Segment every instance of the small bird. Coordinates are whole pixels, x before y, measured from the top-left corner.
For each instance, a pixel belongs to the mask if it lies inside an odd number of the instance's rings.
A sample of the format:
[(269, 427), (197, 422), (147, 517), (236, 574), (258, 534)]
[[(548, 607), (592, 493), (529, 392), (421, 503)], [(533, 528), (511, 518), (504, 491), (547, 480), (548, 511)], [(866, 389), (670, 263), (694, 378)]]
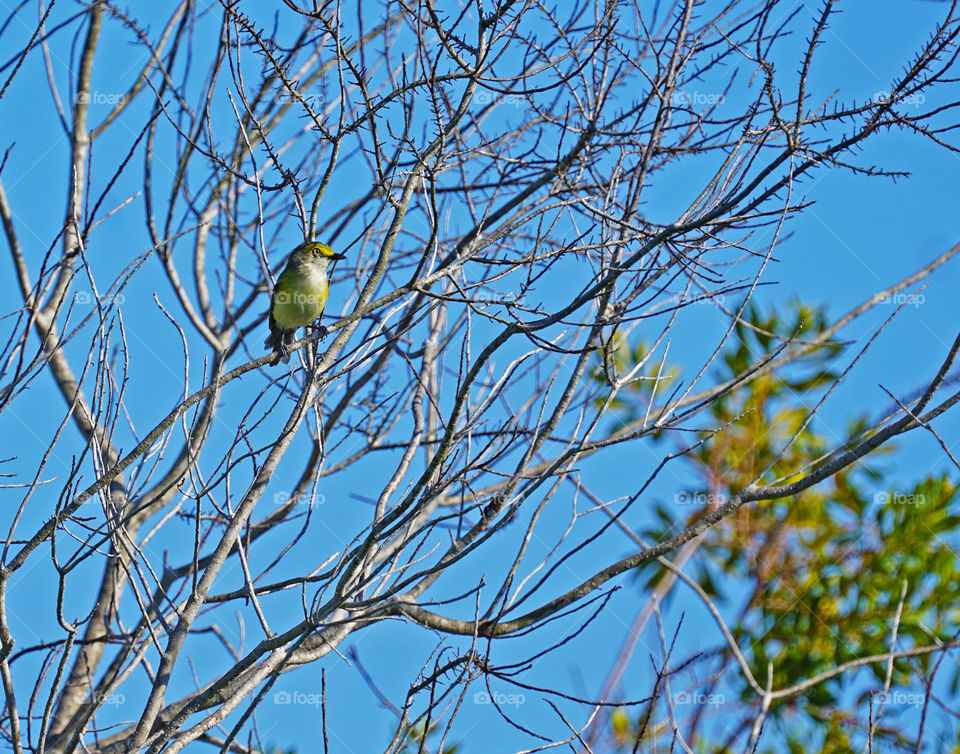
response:
[[(296, 328), (309, 326), (321, 318), (328, 295), (328, 267), (332, 261), (346, 258), (343, 254), (336, 253), (325, 243), (311, 241), (298, 245), (290, 255), (285, 268), (279, 276), (272, 294), (269, 316), (270, 333), (264, 344), (267, 349), (276, 352), (276, 356), (270, 363), (275, 366), (282, 359), (285, 363), (289, 361), (288, 346), (294, 342)], [(320, 325), (319, 329), (322, 338), (326, 335), (326, 328)]]

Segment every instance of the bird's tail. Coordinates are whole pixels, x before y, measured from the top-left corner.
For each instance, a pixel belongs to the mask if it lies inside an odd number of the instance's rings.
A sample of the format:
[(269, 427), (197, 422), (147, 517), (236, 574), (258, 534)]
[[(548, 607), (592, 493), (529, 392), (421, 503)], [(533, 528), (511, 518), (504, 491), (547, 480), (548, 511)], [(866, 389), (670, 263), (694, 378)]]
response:
[(270, 315), (269, 324), (269, 334), (264, 343), (265, 348), (269, 351), (275, 352), (276, 356), (270, 363), (274, 365), (278, 364), (281, 360), (285, 363), (289, 362), (289, 354), (285, 346), (293, 342), (293, 332), (282, 329)]

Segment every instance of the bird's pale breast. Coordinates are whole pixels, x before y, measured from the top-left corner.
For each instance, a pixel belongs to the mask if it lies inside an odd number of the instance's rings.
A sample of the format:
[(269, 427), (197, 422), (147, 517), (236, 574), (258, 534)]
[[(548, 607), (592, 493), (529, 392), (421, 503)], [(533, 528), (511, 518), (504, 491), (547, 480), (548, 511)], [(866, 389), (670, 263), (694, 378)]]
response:
[(293, 329), (311, 324), (321, 316), (328, 296), (328, 286), (326, 274), (290, 274), (285, 270), (278, 280), (277, 291), (274, 297), (272, 313), (275, 321), (282, 329)]

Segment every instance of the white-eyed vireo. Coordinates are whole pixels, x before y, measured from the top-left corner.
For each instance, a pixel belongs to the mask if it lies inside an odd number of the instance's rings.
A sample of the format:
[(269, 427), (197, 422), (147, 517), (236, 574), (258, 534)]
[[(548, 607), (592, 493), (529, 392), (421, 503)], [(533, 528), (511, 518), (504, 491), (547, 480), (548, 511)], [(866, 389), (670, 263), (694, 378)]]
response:
[[(311, 241), (302, 244), (295, 248), (289, 257), (285, 268), (278, 277), (271, 299), (269, 322), (270, 334), (264, 343), (268, 350), (275, 351), (276, 355), (271, 364), (289, 361), (288, 347), (295, 339), (296, 328), (310, 326), (321, 318), (328, 296), (328, 268), (332, 261), (345, 258), (343, 254), (335, 253), (327, 244)], [(321, 337), (326, 336), (326, 328), (318, 324)]]

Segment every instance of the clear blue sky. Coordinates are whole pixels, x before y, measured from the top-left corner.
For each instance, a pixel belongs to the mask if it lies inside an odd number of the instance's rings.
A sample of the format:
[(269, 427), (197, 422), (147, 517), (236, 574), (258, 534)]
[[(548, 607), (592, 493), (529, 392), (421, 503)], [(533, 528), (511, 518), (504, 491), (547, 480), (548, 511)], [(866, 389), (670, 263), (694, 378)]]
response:
[[(826, 168), (806, 178), (797, 187), (814, 205), (790, 223), (764, 280), (778, 284), (759, 290), (756, 300), (769, 306), (794, 298), (825, 304), (836, 317), (959, 242), (957, 186), (960, 185), (960, 158), (916, 135), (881, 133), (856, 158), (862, 164), (911, 171), (911, 177), (896, 182)], [(33, 274), (62, 226), (69, 142), (56, 116), (40, 57), (31, 55), (0, 105), (0, 152), (11, 148), (2, 176)], [(848, 421), (862, 411), (872, 415), (890, 404), (879, 385), (902, 397), (921, 387), (935, 372), (960, 326), (956, 313), (960, 261), (952, 260), (923, 292), (922, 304), (906, 307), (862, 360), (843, 389), (824, 407), (820, 421), (844, 435)], [(941, 4), (922, 0), (876, 0), (869, 3), (843, 3), (844, 12), (835, 15), (811, 74), (814, 99), (839, 91), (844, 101), (871, 99), (901, 72), (945, 9)], [(131, 379), (157, 387), (131, 404), (131, 417), (141, 434), (178, 402), (180, 342), (154, 304), (153, 295), (173, 312), (180, 312), (160, 272), (136, 276), (126, 291), (125, 317), (148, 324), (126, 334), (142, 359), (134, 361)], [(568, 649), (523, 674), (524, 683), (595, 696), (643, 599), (630, 580), (609, 604), (609, 619), (592, 624)], [(332, 655), (323, 664), (327, 671), (328, 717), (333, 752), (379, 752), (386, 745), (394, 713), (378, 707), (368, 685), (348, 661)], [(395, 621), (356, 633), (341, 651), (355, 646), (366, 668), (377, 668), (382, 691), (397, 705), (437, 642), (424, 630)], [(325, 490), (314, 537), (299, 550), (299, 565), (311, 569), (369, 520), (369, 507), (357, 499), (375, 496), (360, 470), (338, 476)], [(257, 713), (262, 740), (307, 754), (318, 750), (319, 710), (309, 701), (319, 690), (319, 667), (306, 668), (283, 676), (273, 691), (306, 695), (306, 704), (265, 703)], [(35, 381), (26, 397), (4, 413), (0, 455), (30, 470), (50, 443), (49, 423), (62, 415), (62, 401), (45, 375)], [(58, 637), (53, 602), (56, 587), (50, 565), (21, 570), (11, 583), (11, 628), (24, 644)], [(120, 211), (116, 219), (95, 236), (99, 280), (109, 279), (146, 248), (142, 202)], [(512, 751), (531, 740), (501, 721), (488, 705), (466, 704), (455, 726), (464, 752)], [(108, 23), (94, 69), (94, 86), (103, 101), (94, 100), (94, 122), (110, 108), (109, 96), (139, 68), (126, 36)], [(901, 452), (882, 461), (894, 479), (905, 486), (928, 473), (949, 471), (949, 464), (932, 437), (916, 433), (898, 443)], [(673, 335), (673, 358), (694, 364), (724, 326), (709, 306), (693, 307)], [(686, 610), (685, 626), (709, 626), (680, 634), (679, 655), (702, 648), (698, 641), (713, 625), (701, 606), (680, 588), (666, 613), (668, 634)], [(698, 191), (697, 174), (676, 173), (660, 179), (649, 199), (648, 212), (664, 217)], [(604, 469), (585, 466), (598, 480), (594, 488), (601, 495), (620, 496), (634, 481), (609, 472), (639, 464), (627, 447), (606, 456)], [(651, 680), (649, 653), (658, 654), (655, 628), (648, 629), (627, 675), (626, 696), (644, 696)], [(799, 68), (798, 53), (820, 3), (800, 3), (798, 34), (779, 48), (776, 64), (785, 77)], [(127, 150), (133, 132), (123, 121), (115, 126), (117, 137), (98, 146), (93, 156), (94, 171), (114, 163)], [(553, 587), (558, 593), (607, 562), (588, 549), (561, 573)], [(532, 692), (523, 692), (521, 719), (554, 731), (559, 723), (550, 708)], [(883, 305), (842, 334), (852, 342), (865, 342), (891, 311)], [(53, 71), (63, 92), (69, 80), (69, 42), (65, 35), (51, 45)], [(11, 57), (29, 38), (29, 29), (18, 20), (0, 37), (0, 63)], [(223, 416), (235, 416), (263, 387), (254, 382), (234, 389), (224, 399)], [(673, 466), (653, 488), (651, 497), (670, 500), (678, 487), (694, 483)], [(520, 638), (503, 641), (495, 650), (501, 664), (530, 655), (530, 645)], [(29, 508), (19, 528), (21, 535), (46, 517), (56, 501)], [(139, 190), (140, 169), (121, 179), (111, 196), (123, 197)], [(140, 712), (139, 702), (130, 702), (138, 687), (135, 681), (125, 703), (118, 705), (118, 720), (129, 720)], [(543, 634), (559, 638), (581, 624), (578, 616), (553, 623)], [(53, 458), (44, 476), (62, 478), (72, 459), (65, 454)], [(945, 438), (958, 437), (959, 415), (948, 415), (937, 426)], [(297, 444), (283, 464), (295, 471), (306, 452), (306, 443)], [(566, 511), (546, 520), (542, 535), (566, 526)], [(77, 11), (77, 5), (56, 6), (48, 26)], [(224, 423), (214, 433), (214, 440), (229, 442), (236, 428)], [(87, 607), (88, 594), (65, 607), (79, 616)], [(18, 665), (18, 673), (35, 674), (41, 657)], [(2, 492), (7, 511), (19, 502), (17, 490)], [(333, 191), (351, 192), (348, 177), (338, 177)], [(200, 364), (192, 364), (191, 388), (200, 387)], [(0, 261), (4, 281), (12, 281), (10, 258)], [(222, 648), (212, 637), (204, 650), (222, 656)], [(79, 364), (87, 357), (81, 347), (67, 350)], [(223, 573), (224, 590), (236, 584), (236, 573)], [(205, 651), (191, 657), (203, 677)], [(241, 641), (237, 625), (225, 627), (231, 641)], [(290, 611), (300, 611), (298, 595), (289, 595)], [(619, 546), (625, 556), (635, 548), (624, 537)], [(187, 677), (177, 678), (181, 691), (193, 685)], [(153, 547), (177, 547), (177, 541), (157, 541)], [(192, 525), (183, 522), (181, 536), (187, 541)], [(496, 553), (486, 553), (493, 571), (498, 565)], [(97, 578), (95, 569), (83, 571), (90, 580)], [(518, 694), (507, 686), (493, 691)], [(516, 540), (520, 525), (505, 540)]]

